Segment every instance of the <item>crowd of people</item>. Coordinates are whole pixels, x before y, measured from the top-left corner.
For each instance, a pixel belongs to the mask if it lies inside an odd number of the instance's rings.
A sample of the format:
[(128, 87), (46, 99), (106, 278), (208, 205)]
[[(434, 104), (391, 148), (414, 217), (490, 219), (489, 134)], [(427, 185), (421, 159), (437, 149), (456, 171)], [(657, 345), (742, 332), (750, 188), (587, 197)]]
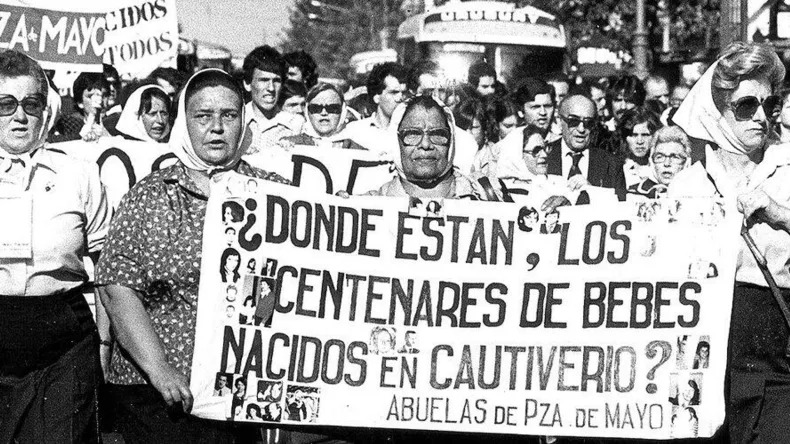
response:
[[(461, 199), (517, 202), (525, 196), (537, 197), (542, 213), (556, 215), (558, 206), (692, 196), (736, 201), (754, 245), (767, 259), (760, 263), (743, 244), (736, 276), (728, 361), (727, 425), (715, 438), (723, 442), (780, 442), (786, 439), (790, 409), (790, 361), (785, 353), (789, 328), (774, 297), (790, 294), (790, 149), (790, 90), (784, 86), (785, 67), (771, 46), (737, 43), (727, 47), (696, 84), (673, 87), (658, 75), (642, 80), (630, 74), (583, 80), (556, 74), (504, 83), (484, 60), (470, 67), (466, 84), (449, 84), (438, 65), (425, 59), (408, 68), (395, 62), (376, 65), (368, 75), (362, 95), (319, 80), (319, 67), (304, 50), (284, 55), (266, 45), (249, 52), (238, 76), (213, 68), (190, 74), (160, 67), (147, 78), (121, 84), (117, 71), (106, 65), (103, 73), (82, 73), (73, 84), (73, 112), (64, 111), (52, 81), (35, 61), (16, 51), (0, 52), (0, 194), (3, 213), (30, 215), (11, 227), (18, 248), (0, 250), (0, 442), (98, 442), (103, 428), (120, 434), (126, 442), (251, 442), (281, 438), (257, 427), (205, 420), (188, 415), (193, 401), (188, 381), (194, 341), (203, 229), (211, 179), (231, 170), (257, 179), (289, 184), (287, 179), (247, 164), (242, 156), (277, 147), (303, 146), (365, 150), (389, 156), (397, 175), (367, 195), (411, 197), (415, 202)], [(169, 145), (178, 161), (139, 180), (116, 209), (110, 208), (96, 165), (76, 160), (46, 143), (79, 139), (89, 143), (108, 135)], [(448, 439), (446, 434), (329, 429), (324, 436), (291, 431), (292, 442), (345, 441), (417, 442)], [(97, 260), (95, 283), (98, 296), (95, 323), (83, 295), (88, 279), (81, 257), (89, 253)], [(232, 282), (242, 263), (232, 251), (222, 260), (222, 282)], [(676, 404), (692, 398), (697, 388), (692, 380), (673, 398)], [(538, 209), (524, 207), (517, 224), (528, 228)], [(694, 368), (707, 368), (708, 345), (694, 361)], [(235, 220), (240, 210), (229, 206), (222, 211), (226, 220)], [(766, 271), (777, 281), (778, 291), (765, 282)], [(480, 437), (452, 435), (453, 440), (475, 441)], [(226, 377), (219, 390), (235, 393)], [(249, 418), (261, 417), (261, 410), (245, 412)]]

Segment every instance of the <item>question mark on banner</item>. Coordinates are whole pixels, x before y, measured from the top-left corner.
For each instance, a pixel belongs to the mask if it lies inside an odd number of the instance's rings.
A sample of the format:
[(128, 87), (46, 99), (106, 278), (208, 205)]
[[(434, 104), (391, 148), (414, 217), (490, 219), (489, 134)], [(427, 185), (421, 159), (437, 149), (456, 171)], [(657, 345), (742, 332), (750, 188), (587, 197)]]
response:
[[(668, 360), (672, 351), (672, 347), (669, 342), (660, 340), (651, 341), (646, 347), (645, 351), (648, 358), (655, 358), (658, 352), (657, 349), (660, 348), (662, 353), (659, 362), (650, 369), (646, 375), (648, 380), (652, 381), (654, 380), (656, 370)], [(646, 387), (646, 391), (650, 394), (654, 394), (657, 390), (657, 386), (654, 382), (650, 382)]]
[(531, 267), (526, 271), (531, 271), (535, 269), (535, 268), (539, 263), (540, 262), (540, 258), (538, 254), (536, 253), (531, 253), (527, 256), (526, 261)]

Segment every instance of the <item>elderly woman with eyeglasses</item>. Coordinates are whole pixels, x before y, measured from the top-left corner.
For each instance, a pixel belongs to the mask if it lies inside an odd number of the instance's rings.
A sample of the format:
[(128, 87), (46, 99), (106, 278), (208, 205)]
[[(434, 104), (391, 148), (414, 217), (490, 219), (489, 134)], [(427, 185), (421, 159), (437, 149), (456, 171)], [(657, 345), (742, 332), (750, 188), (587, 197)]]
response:
[(360, 149), (364, 148), (348, 138), (344, 131), (348, 116), (348, 109), (342, 94), (334, 86), (324, 83), (320, 83), (308, 91), (306, 98), (305, 118), (306, 120), (301, 133), (281, 139), (280, 144), (285, 146), (298, 145), (315, 146), (329, 148)]
[(650, 176), (628, 188), (629, 196), (637, 195), (652, 199), (665, 195), (671, 182), (678, 173), (690, 164), (691, 148), (688, 138), (682, 129), (676, 126), (660, 128), (650, 140), (647, 156)]
[(772, 125), (781, 110), (781, 99), (777, 95), (785, 74), (785, 67), (770, 45), (736, 42), (729, 46), (696, 84), (672, 118), (690, 136), (695, 163), (677, 175), (669, 190), (671, 196), (702, 196), (717, 197), (736, 203), (756, 248), (766, 261), (758, 263), (746, 243), (742, 241), (737, 268), (730, 331), (728, 365), (730, 388), (728, 407), (730, 439), (735, 443), (758, 439), (762, 442), (785, 442), (790, 431), (787, 419), (790, 415), (790, 364), (785, 351), (788, 341), (788, 326), (763, 273), (770, 273), (778, 285), (778, 295), (786, 300), (790, 297), (790, 159), (786, 146), (776, 146), (777, 136), (772, 130)]
[(368, 195), (395, 196), (409, 196), (419, 198), (446, 198), (453, 199), (464, 198), (479, 200), (484, 194), (480, 185), (453, 167), (455, 152), (455, 124), (452, 112), (435, 99), (427, 95), (418, 95), (399, 105), (394, 112), (390, 124), (397, 132), (398, 152), (394, 153), (393, 158), (398, 175), (377, 190), (369, 191)]
[(0, 234), (0, 442), (37, 443), (41, 442), (76, 443), (98, 442), (96, 407), (96, 392), (101, 379), (99, 363), (99, 334), (90, 309), (83, 295), (88, 279), (82, 256), (101, 250), (111, 215), (97, 165), (73, 158), (45, 146), (48, 126), (53, 111), (47, 104), (49, 89), (46, 75), (40, 65), (19, 51), (0, 51), (0, 196), (1, 229)]

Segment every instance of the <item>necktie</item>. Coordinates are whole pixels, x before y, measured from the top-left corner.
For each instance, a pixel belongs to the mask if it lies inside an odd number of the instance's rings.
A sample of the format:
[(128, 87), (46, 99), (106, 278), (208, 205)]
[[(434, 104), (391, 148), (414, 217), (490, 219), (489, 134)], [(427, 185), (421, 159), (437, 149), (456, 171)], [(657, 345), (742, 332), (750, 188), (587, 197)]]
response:
[(568, 178), (570, 178), (576, 175), (581, 175), (582, 173), (580, 167), (580, 161), (583, 155), (583, 152), (572, 152), (567, 154), (572, 157), (572, 163), (571, 167), (569, 171)]

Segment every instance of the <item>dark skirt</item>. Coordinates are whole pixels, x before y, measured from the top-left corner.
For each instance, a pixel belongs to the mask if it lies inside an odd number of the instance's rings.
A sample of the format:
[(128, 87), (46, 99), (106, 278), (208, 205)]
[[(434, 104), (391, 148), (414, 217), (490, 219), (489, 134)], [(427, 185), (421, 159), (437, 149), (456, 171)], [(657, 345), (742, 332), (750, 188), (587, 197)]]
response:
[[(742, 283), (736, 283), (734, 294), (728, 353), (729, 387), (728, 415), (730, 438), (732, 443), (753, 442), (773, 443), (790, 441), (790, 360), (784, 354), (790, 332), (780, 310), (769, 288)], [(790, 302), (790, 290), (782, 289), (784, 300)]]
[(79, 287), (67, 293), (41, 297), (22, 297), (0, 296), (0, 444), (11, 442), (98, 442), (97, 401), (97, 389), (101, 376), (98, 353), (98, 336), (92, 315)]

